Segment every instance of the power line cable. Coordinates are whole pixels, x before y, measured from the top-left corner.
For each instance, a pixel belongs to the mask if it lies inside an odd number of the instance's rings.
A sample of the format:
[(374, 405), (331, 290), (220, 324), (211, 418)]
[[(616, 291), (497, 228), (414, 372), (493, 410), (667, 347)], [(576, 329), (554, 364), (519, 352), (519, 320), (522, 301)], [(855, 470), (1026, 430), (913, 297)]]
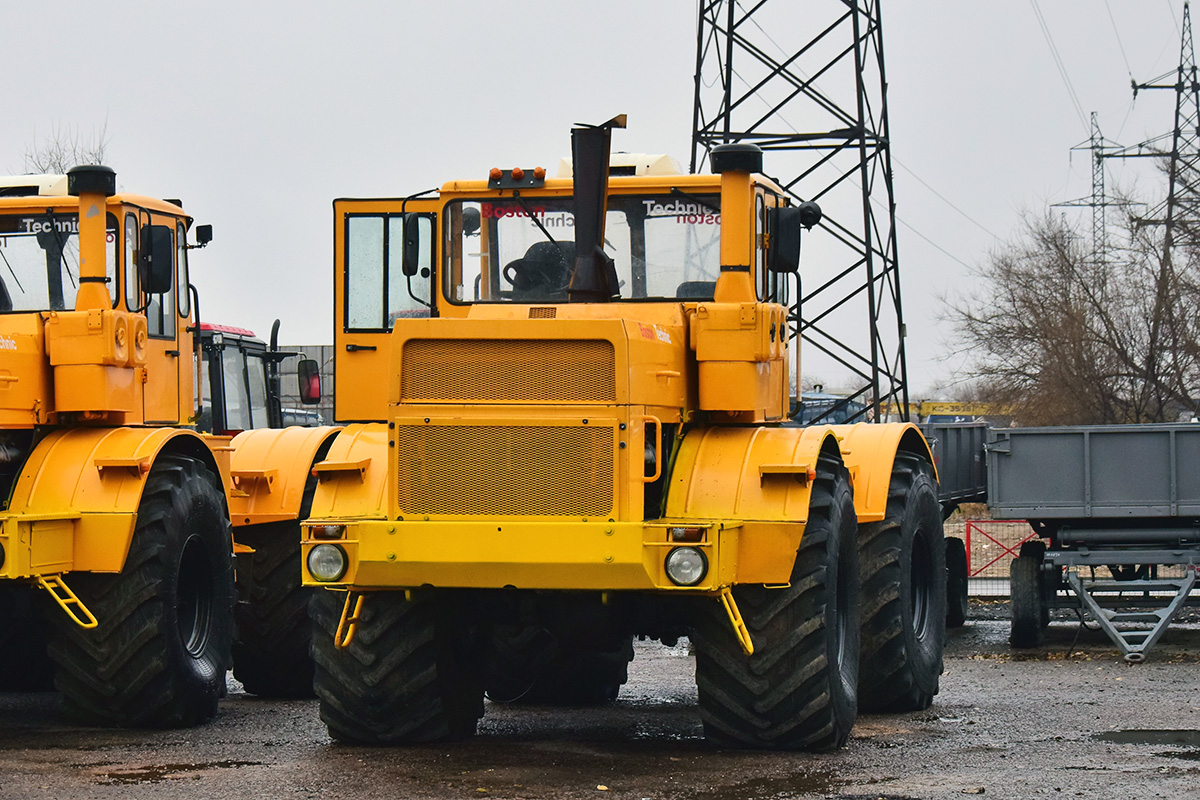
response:
[(1065, 86), (1083, 128), (1087, 130), (1089, 126), (1081, 104), (1067, 72), (1039, 6), (1037, 0), (1029, 0), (1051, 53), (1053, 59)]
[(1108, 17), (1118, 44), (1119, 49), (1126, 67), (1127, 71), (1132, 81), (1132, 72), (1115, 20), (1113, 16), (1109, 0), (1104, 0)]
[[(892, 163), (901, 167), (936, 196), (958, 213), (998, 241), (1002, 241), (1000, 237), (985, 227), (949, 200), (943, 196), (906, 166), (898, 162), (893, 156)], [(971, 265), (946, 250), (896, 214), (896, 221), (903, 225), (917, 236), (953, 260), (971, 270)], [(775, 116), (794, 133), (800, 133), (797, 128), (776, 109)], [(829, 165), (840, 174), (847, 177), (850, 184), (861, 190), (861, 185), (852, 177), (835, 165)], [(749, 89), (750, 83), (735, 69), (731, 69), (732, 74)], [(870, 201), (878, 207), (886, 211), (886, 206), (880, 201), (871, 196)], [(756, 95), (760, 102), (770, 107), (766, 100), (760, 96)]]

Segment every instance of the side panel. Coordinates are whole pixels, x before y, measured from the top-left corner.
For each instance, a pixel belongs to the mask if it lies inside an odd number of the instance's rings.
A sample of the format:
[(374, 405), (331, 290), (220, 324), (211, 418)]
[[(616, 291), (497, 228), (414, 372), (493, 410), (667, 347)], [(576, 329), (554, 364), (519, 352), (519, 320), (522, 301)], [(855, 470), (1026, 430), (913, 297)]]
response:
[(36, 424), (46, 424), (49, 413), (53, 411), (53, 386), (45, 352), (42, 316), (38, 314), (9, 314), (0, 315), (0, 381), (0, 426), (26, 428)]
[(229, 500), (231, 521), (237, 526), (297, 519), (314, 457), (322, 445), (336, 435), (341, 428), (327, 426), (314, 428), (258, 429), (241, 433), (232, 440), (231, 468), (230, 472), (233, 488)]
[(987, 448), (989, 507), (1006, 518), (1067, 519), (1114, 519), (1188, 517), (1200, 516), (1200, 475), (1194, 467), (1200, 458), (1200, 424), (1177, 424), (991, 429)]

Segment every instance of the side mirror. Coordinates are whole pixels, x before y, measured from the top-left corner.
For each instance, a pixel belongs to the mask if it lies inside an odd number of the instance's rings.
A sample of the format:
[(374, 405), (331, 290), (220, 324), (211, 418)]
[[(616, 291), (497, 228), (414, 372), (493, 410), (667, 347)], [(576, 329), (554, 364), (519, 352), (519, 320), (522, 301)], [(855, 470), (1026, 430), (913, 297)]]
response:
[(146, 224), (142, 227), (140, 236), (139, 259), (139, 279), (142, 291), (148, 294), (160, 294), (170, 291), (172, 283), (174, 248), (171, 228), (167, 226)]
[(769, 270), (776, 273), (796, 273), (799, 268), (801, 229), (800, 209), (795, 207), (778, 207), (770, 209), (770, 237), (766, 263)]
[(297, 363), (298, 391), (302, 403), (306, 405), (315, 405), (321, 403), (321, 382), (318, 362), (312, 359), (302, 359)]
[(805, 230), (809, 230), (821, 221), (823, 214), (822, 210), (817, 203), (810, 201), (806, 201), (799, 204), (798, 209), (800, 213), (800, 223)]
[(213, 238), (213, 230), (210, 224), (196, 226), (195, 231), (197, 244), (202, 247), (211, 242)]
[(418, 217), (413, 214), (405, 215), (403, 229), (402, 271), (405, 276), (411, 277), (418, 274), (420, 258), (420, 241)]
[(820, 221), (822, 212), (819, 206), (812, 202), (805, 202), (795, 207), (777, 207), (770, 210), (771, 235), (767, 256), (767, 268), (774, 273), (797, 273), (799, 268), (802, 229), (810, 229)]

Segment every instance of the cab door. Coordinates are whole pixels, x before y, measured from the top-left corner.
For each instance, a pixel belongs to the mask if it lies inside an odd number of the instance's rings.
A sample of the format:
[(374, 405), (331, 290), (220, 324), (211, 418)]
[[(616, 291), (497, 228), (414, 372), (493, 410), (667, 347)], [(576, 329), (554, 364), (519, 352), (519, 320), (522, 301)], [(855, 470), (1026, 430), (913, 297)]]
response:
[[(132, 311), (144, 313), (147, 320), (148, 336), (145, 348), (146, 357), (143, 405), (143, 417), (146, 424), (177, 425), (191, 419), (192, 368), (191, 335), (187, 330), (186, 319), (182, 317), (179, 296), (179, 276), (186, 274), (184, 226), (176, 217), (131, 208), (125, 215), (124, 233), (125, 245), (125, 306)], [(148, 295), (141, 286), (138, 265), (143, 232), (148, 225), (168, 230), (173, 244), (172, 280), (170, 290)], [(185, 305), (187, 296), (184, 286)]]
[[(436, 223), (439, 200), (352, 200), (335, 200), (334, 415), (337, 422), (386, 420), (391, 366), (389, 347), (390, 332), (395, 319), (432, 316), (436, 285), (437, 244)], [(416, 275), (406, 276), (401, 268), (405, 236), (416, 237), (420, 254)]]

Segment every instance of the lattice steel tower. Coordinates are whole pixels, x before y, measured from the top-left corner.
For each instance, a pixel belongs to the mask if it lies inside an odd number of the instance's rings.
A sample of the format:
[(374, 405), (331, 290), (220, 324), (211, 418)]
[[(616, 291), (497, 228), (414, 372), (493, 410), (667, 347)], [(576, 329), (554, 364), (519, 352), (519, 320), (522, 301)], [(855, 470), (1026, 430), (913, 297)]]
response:
[(1103, 137), (1098, 123), (1097, 114), (1094, 110), (1091, 114), (1091, 134), (1089, 140), (1071, 148), (1072, 151), (1089, 151), (1092, 164), (1092, 194), (1088, 197), (1054, 204), (1054, 207), (1069, 207), (1090, 208), (1092, 212), (1092, 229), (1093, 261), (1095, 266), (1103, 268), (1108, 259), (1107, 234), (1107, 207), (1128, 204), (1124, 202), (1112, 202), (1106, 197), (1104, 159), (1111, 157), (1120, 157), (1125, 151)]
[(816, 200), (824, 209), (823, 234), (806, 236), (799, 319), (794, 319), (792, 333), (803, 339), (806, 362), (816, 349), (826, 364), (843, 366), (861, 381), (859, 393), (879, 420), (881, 404), (897, 404), (902, 413), (907, 411), (908, 394), (888, 124), (880, 0), (811, 0), (801, 5), (789, 0), (700, 0), (695, 83), (692, 172), (703, 170), (710, 148), (727, 140), (754, 143), (766, 150), (765, 167), (796, 200)]
[[(1174, 126), (1171, 135), (1172, 141), (1168, 164), (1169, 186), (1163, 217), (1156, 219), (1153, 213), (1146, 222), (1164, 224), (1164, 251), (1169, 259), (1171, 247), (1176, 243), (1194, 247), (1200, 244), (1200, 84), (1197, 80), (1197, 71), (1193, 43), (1189, 4), (1185, 2), (1183, 13), (1180, 58), (1178, 69), (1144, 83), (1133, 82), (1134, 97), (1140, 90), (1157, 89), (1174, 90), (1176, 97)], [(1172, 76), (1175, 81), (1166, 83)]]

